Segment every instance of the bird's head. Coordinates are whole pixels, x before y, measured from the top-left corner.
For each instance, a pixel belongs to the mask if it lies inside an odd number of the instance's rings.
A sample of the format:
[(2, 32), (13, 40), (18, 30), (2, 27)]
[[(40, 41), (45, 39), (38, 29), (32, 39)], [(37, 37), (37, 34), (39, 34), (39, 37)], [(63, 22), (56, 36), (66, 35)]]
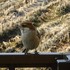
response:
[(31, 23), (33, 22), (23, 22), (22, 25), (21, 23), (19, 27), (23, 29), (24, 28), (28, 28), (34, 30), (35, 30), (35, 26)]

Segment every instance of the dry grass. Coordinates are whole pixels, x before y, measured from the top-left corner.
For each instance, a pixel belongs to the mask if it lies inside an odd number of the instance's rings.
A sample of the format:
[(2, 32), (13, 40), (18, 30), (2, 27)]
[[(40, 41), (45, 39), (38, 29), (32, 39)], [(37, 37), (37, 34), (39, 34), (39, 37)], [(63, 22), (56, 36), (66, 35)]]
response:
[[(42, 48), (43, 49), (39, 48), (38, 51), (46, 51), (50, 48), (47, 47), (50, 47), (54, 45), (55, 46), (58, 48), (57, 46), (63, 41), (67, 41), (66, 42), (70, 40), (65, 40), (69, 38), (69, 27), (70, 29), (69, 22), (69, 17), (70, 19), (69, 14), (70, 16), (69, 11), (69, 1), (64, 1), (58, 0), (50, 1), (49, 3), (45, 4), (42, 3), (44, 2), (35, 2), (29, 3), (26, 5), (25, 5), (23, 0), (20, 1), (18, 0), (16, 4), (15, 2), (17, 1), (13, 1), (11, 2), (7, 5), (7, 2), (10, 2), (8, 1), (6, 1), (3, 5), (2, 3), (2, 6), (6, 5), (5, 7), (2, 7), (1, 13), (3, 10), (3, 14), (0, 18), (1, 18), (0, 21), (1, 22), (0, 25), (1, 25), (0, 28), (1, 28), (0, 33), (0, 38), (3, 38), (1, 39), (0, 43), (1, 41), (1, 47), (3, 47), (4, 48), (3, 53), (5, 49), (4, 47), (8, 48), (6, 47), (10, 46), (8, 47), (18, 46), (16, 45), (20, 43), (18, 42), (21, 41), (20, 34), (19, 36), (18, 33), (19, 31), (19, 35), (20, 33), (18, 28), (16, 28), (16, 25), (25, 21), (28, 20), (33, 22), (35, 26), (37, 26), (39, 30), (41, 33), (41, 34), (45, 32), (46, 33), (41, 37), (43, 38), (43, 42), (40, 45)], [(16, 14), (15, 16), (14, 11), (15, 10), (17, 10), (19, 14)], [(18, 39), (17, 39), (18, 41), (16, 41), (16, 37), (18, 37)], [(11, 44), (13, 43), (14, 45), (12, 46)], [(23, 3), (22, 4), (22, 5), (19, 4)], [(7, 38), (3, 39), (5, 37)], [(58, 51), (56, 50), (55, 50), (56, 52)], [(16, 6), (18, 5), (19, 7)], [(43, 30), (44, 32), (42, 32)], [(21, 14), (23, 15), (20, 15)]]

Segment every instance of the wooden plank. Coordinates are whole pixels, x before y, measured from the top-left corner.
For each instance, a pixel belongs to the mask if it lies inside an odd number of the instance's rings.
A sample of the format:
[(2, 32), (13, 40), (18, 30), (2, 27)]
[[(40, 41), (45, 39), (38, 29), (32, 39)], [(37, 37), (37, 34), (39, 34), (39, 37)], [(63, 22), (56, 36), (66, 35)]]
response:
[(56, 65), (57, 64), (56, 61), (58, 59), (63, 59), (63, 56), (65, 56), (59, 53), (42, 53), (36, 54), (32, 53), (34, 54), (29, 54), (25, 55), (24, 53), (0, 53), (0, 66), (3, 67), (7, 67), (11, 66), (18, 67), (42, 67), (53, 66), (55, 64)]

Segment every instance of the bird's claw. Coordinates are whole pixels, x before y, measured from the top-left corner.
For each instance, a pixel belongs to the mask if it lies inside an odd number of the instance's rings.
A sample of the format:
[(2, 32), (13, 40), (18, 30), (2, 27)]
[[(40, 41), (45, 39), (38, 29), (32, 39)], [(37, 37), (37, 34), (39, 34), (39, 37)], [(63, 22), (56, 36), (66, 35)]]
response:
[(35, 54), (38, 54), (37, 50), (35, 50)]

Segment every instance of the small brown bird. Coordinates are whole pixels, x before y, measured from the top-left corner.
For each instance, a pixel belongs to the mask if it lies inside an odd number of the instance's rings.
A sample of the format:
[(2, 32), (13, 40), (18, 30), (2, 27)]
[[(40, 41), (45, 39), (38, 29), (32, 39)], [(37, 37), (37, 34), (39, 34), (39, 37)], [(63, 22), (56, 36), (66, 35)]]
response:
[[(21, 34), (22, 42), (24, 46), (23, 48), (26, 54), (29, 50), (36, 49), (38, 47), (40, 40), (40, 35), (38, 31), (37, 31), (35, 27), (32, 23), (33, 22), (26, 22), (22, 24), (21, 23), (20, 28)], [(35, 52), (36, 52), (36, 51), (35, 50)]]

